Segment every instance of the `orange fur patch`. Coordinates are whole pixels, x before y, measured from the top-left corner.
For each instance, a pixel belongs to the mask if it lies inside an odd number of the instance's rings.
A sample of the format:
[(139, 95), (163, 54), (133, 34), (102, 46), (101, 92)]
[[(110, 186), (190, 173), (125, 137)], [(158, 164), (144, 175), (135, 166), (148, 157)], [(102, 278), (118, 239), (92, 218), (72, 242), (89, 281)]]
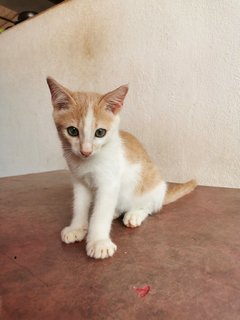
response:
[(171, 203), (188, 194), (193, 191), (196, 187), (197, 186), (197, 182), (195, 180), (191, 180), (187, 182), (182, 184), (177, 184), (173, 183), (168, 185), (168, 189), (165, 197), (164, 204), (165, 205)]
[(114, 116), (111, 111), (106, 110), (106, 106), (105, 101), (102, 100), (100, 103), (94, 106), (94, 116), (96, 120), (96, 128), (98, 123), (99, 124), (104, 125), (105, 129), (109, 130), (112, 122), (114, 120)]
[(57, 110), (59, 109), (54, 109), (53, 115), (56, 126), (60, 129), (65, 128), (72, 123), (78, 128), (84, 125), (84, 119), (86, 116), (89, 106), (93, 106), (94, 117), (96, 121), (94, 126), (97, 127), (97, 122), (105, 125), (107, 130), (108, 130), (113, 120), (113, 116), (112, 113), (106, 110), (103, 102), (99, 103), (101, 98), (101, 95), (97, 93), (92, 93), (76, 92), (71, 94), (71, 98), (72, 97), (75, 103), (70, 104), (69, 109), (62, 111)]
[(159, 184), (162, 180), (160, 173), (156, 165), (152, 161), (144, 148), (141, 144), (134, 136), (127, 132), (121, 130), (120, 134), (128, 161), (131, 163), (140, 163), (142, 168), (140, 177), (139, 181), (135, 190), (136, 194), (140, 195), (149, 191), (150, 191)]

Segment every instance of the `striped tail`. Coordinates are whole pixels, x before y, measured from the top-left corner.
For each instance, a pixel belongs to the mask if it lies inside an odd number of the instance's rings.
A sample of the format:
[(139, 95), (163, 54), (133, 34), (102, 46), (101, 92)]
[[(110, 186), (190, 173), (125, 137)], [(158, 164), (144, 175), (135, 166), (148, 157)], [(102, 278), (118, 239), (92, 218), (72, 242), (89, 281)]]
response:
[(165, 205), (171, 203), (188, 194), (194, 190), (197, 185), (197, 182), (194, 180), (192, 180), (182, 184), (168, 184), (168, 187), (163, 204)]

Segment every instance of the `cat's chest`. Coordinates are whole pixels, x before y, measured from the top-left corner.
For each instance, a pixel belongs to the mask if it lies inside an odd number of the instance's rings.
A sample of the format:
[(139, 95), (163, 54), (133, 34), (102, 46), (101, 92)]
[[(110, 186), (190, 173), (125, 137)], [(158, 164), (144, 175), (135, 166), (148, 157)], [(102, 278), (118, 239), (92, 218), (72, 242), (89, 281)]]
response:
[(74, 168), (71, 168), (71, 170), (75, 178), (75, 179), (79, 180), (79, 182), (83, 183), (87, 188), (91, 189), (95, 189), (96, 185), (96, 177), (97, 173), (94, 169), (93, 167), (89, 167), (88, 165), (81, 164), (81, 165)]
[(96, 185), (96, 181), (95, 177), (92, 173), (88, 173), (86, 174), (80, 178), (81, 182), (89, 189), (93, 191), (95, 191), (97, 187)]
[(90, 189), (95, 189), (104, 186), (113, 184), (120, 183), (121, 176), (123, 169), (124, 164), (122, 155), (119, 151), (114, 153), (105, 153), (107, 154), (102, 153), (98, 156), (94, 157), (91, 159), (72, 165), (71, 162), (69, 166), (72, 173), (75, 178), (83, 183)]
[(119, 167), (118, 169), (113, 166), (109, 166), (108, 163), (104, 163), (98, 162), (99, 163), (83, 164), (79, 165), (81, 166), (76, 167), (72, 170), (71, 170), (75, 178), (85, 185), (88, 188), (93, 191), (107, 183), (112, 184), (110, 183), (115, 181), (119, 175)]

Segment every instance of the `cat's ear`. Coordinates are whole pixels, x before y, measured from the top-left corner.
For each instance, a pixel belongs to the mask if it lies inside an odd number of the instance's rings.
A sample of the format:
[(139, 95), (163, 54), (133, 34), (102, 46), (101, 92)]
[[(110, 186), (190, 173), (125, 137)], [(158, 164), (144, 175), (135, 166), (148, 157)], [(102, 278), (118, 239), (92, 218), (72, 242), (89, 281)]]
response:
[(121, 109), (122, 108), (125, 97), (127, 95), (128, 89), (128, 85), (124, 85), (104, 95), (102, 99), (104, 100), (106, 105), (106, 109), (111, 111), (113, 114), (117, 114)]
[(74, 102), (72, 97), (70, 91), (58, 83), (57, 81), (50, 77), (47, 77), (47, 82), (51, 93), (52, 101), (53, 106), (59, 110), (64, 109), (68, 109), (70, 104)]

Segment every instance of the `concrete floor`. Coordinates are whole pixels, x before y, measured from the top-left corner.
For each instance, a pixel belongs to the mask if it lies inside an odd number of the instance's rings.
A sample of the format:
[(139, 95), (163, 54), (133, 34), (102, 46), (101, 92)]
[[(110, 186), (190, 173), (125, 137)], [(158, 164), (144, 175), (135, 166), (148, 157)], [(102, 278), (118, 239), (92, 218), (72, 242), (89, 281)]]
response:
[[(121, 220), (113, 221), (112, 238), (119, 248), (113, 258), (101, 261), (91, 259), (85, 255), (85, 242), (67, 245), (60, 242), (60, 230), (70, 222), (71, 212), (71, 186), (68, 174), (62, 171), (0, 179), (0, 319), (100, 319), (129, 320), (133, 319), (186, 320), (210, 319), (217, 320), (240, 320), (240, 190), (219, 188), (199, 187), (191, 194), (164, 208), (161, 213), (148, 218), (140, 228), (130, 229), (123, 226)], [(143, 298), (139, 297), (134, 287), (140, 288), (146, 285), (150, 285), (150, 292)]]

